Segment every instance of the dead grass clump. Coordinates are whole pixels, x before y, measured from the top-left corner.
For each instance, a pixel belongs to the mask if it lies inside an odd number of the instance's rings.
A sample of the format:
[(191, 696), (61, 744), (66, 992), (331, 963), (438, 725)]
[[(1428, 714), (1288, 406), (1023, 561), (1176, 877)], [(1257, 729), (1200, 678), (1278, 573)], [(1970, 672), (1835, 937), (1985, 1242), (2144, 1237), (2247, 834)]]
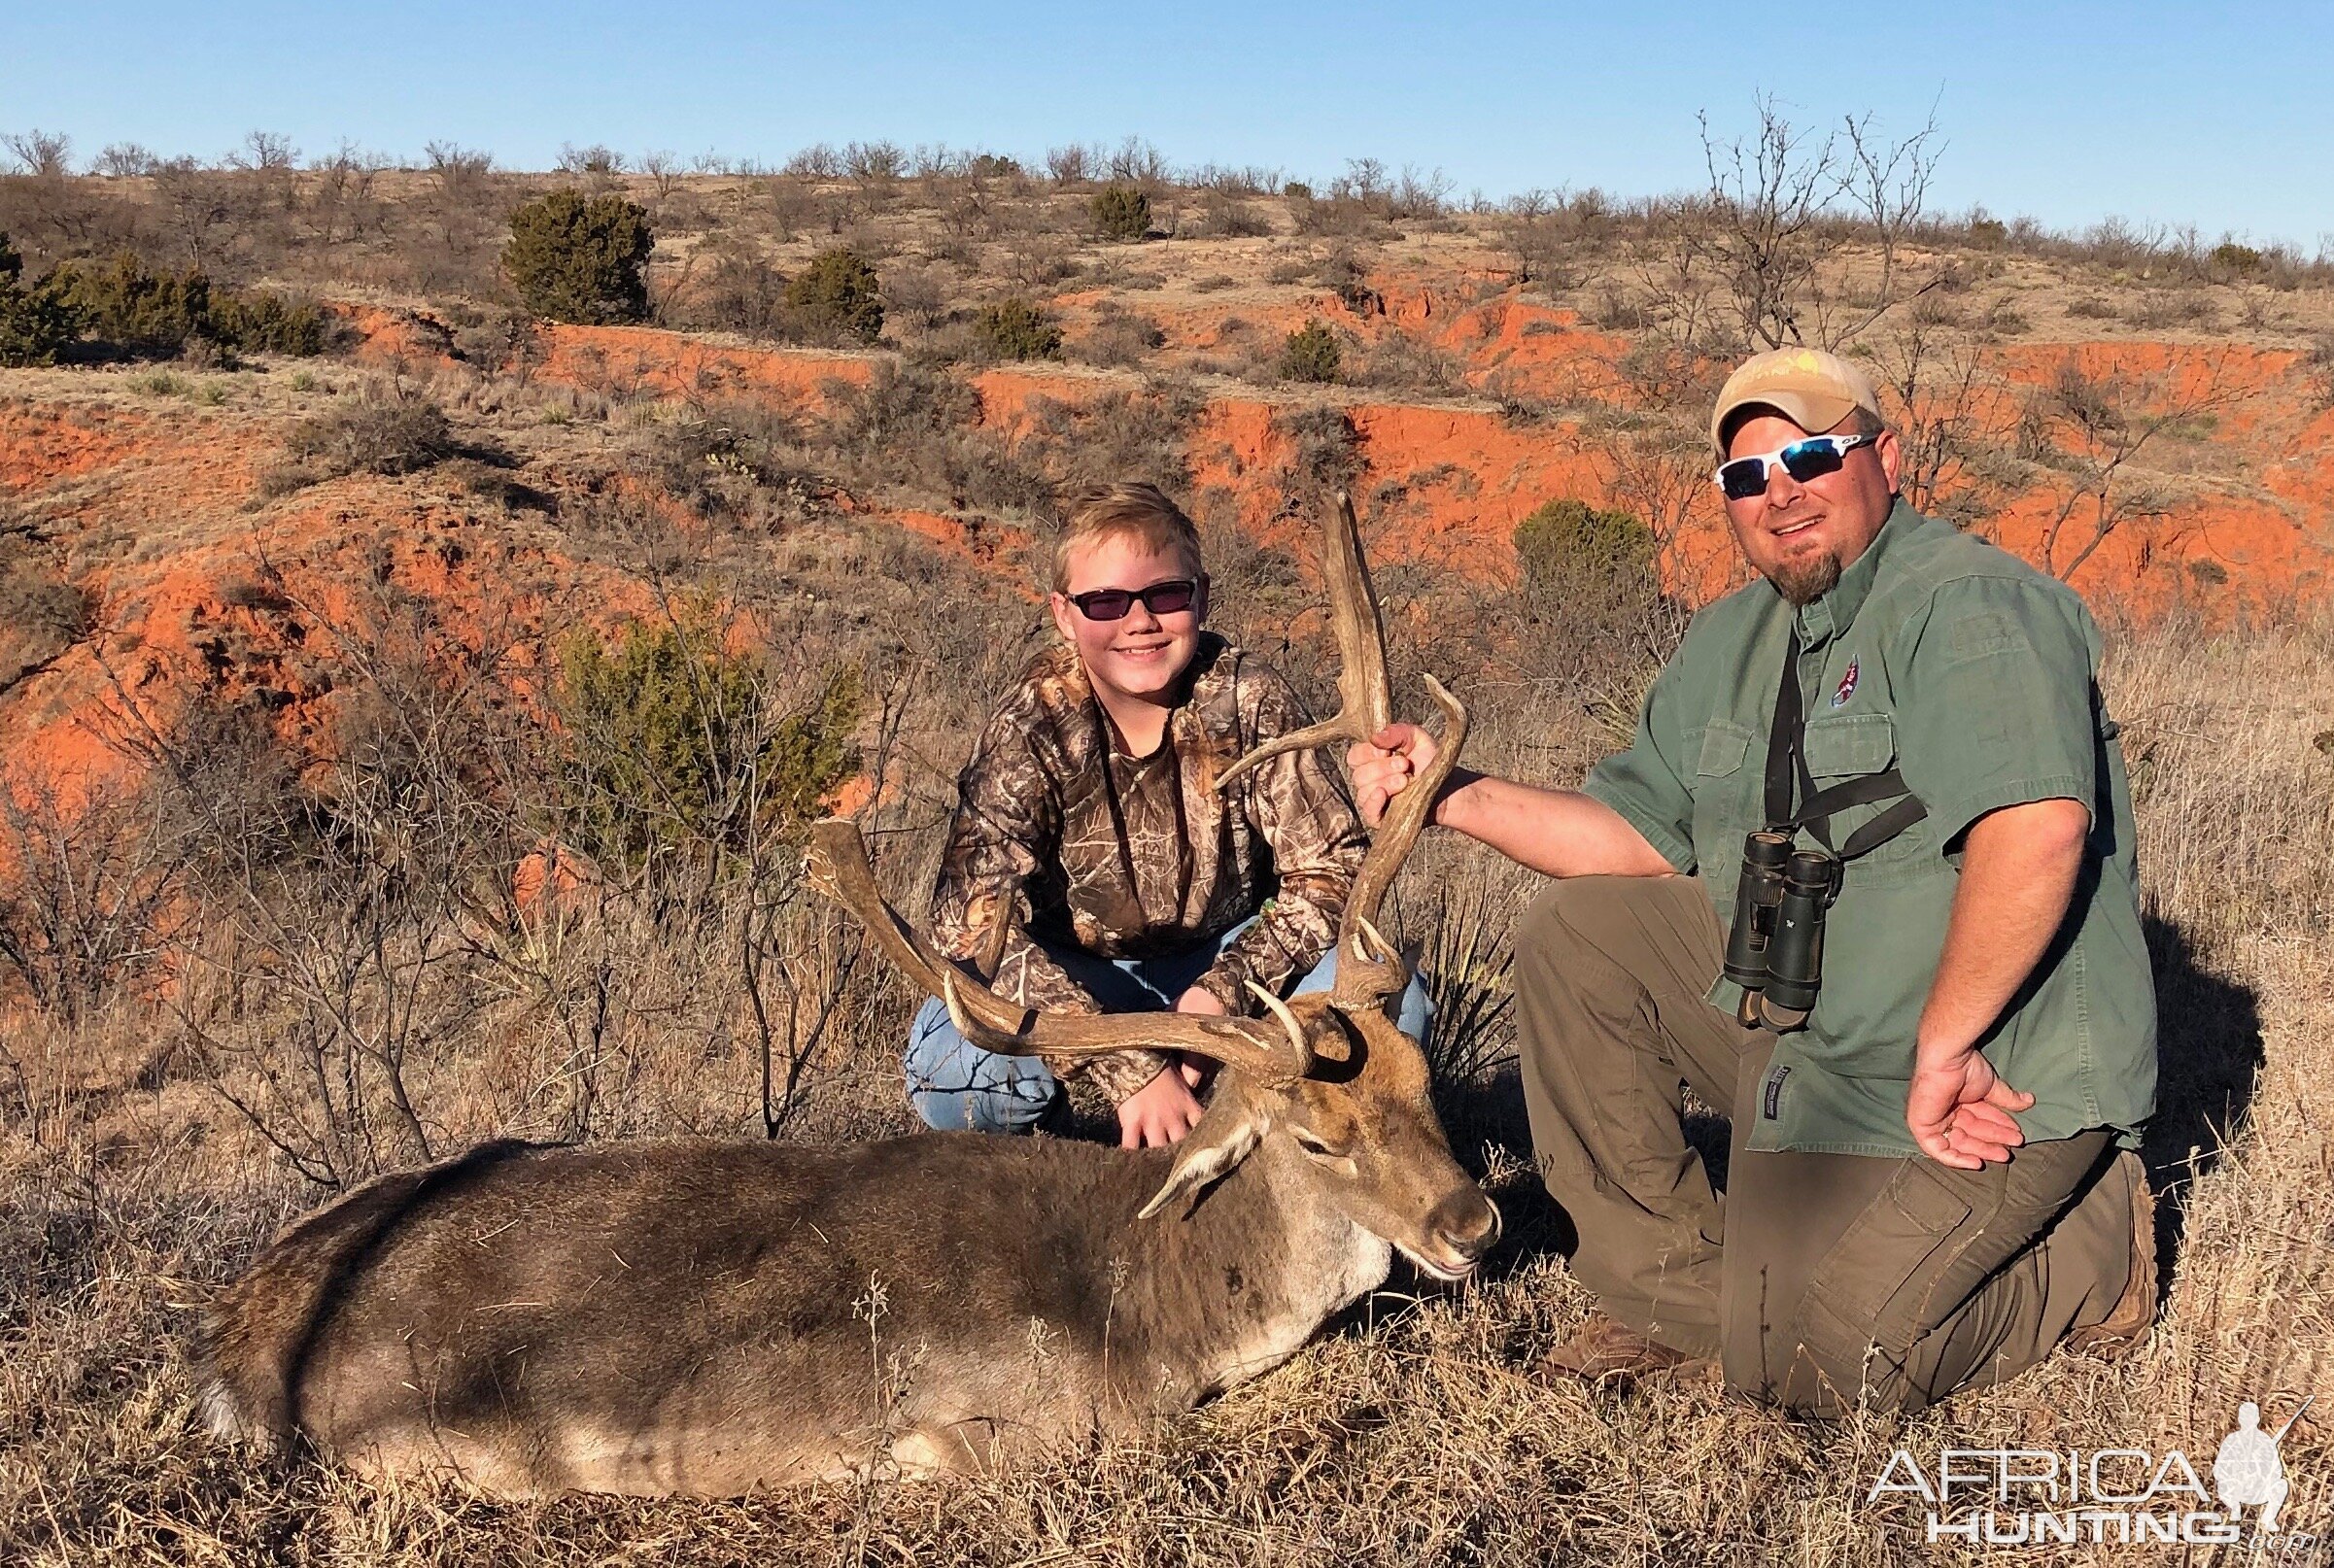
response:
[(2127, 324), (2142, 330), (2192, 329), (2209, 330), (2219, 321), (2219, 308), (2209, 293), (2199, 288), (2173, 288), (2150, 290), (2141, 295), (2123, 312), (2122, 319)]
[(5, 693), (31, 672), (45, 665), (87, 634), (96, 608), (95, 599), (89, 590), (64, 576), (55, 561), (0, 533), (0, 693)]
[(825, 456), (841, 481), (856, 494), (895, 496), (919, 503), (1027, 513), (1045, 507), (1052, 491), (1044, 474), (1002, 434), (980, 427), (981, 395), (969, 380), (943, 365), (879, 364), (864, 385), (830, 384), (827, 413), (807, 437)]
[(423, 471), (463, 452), (446, 413), (438, 403), (422, 396), (363, 396), (299, 421), (288, 434), (283, 449), (289, 463), (264, 477), (262, 491), (276, 495), (328, 479), (362, 473), (394, 477)]

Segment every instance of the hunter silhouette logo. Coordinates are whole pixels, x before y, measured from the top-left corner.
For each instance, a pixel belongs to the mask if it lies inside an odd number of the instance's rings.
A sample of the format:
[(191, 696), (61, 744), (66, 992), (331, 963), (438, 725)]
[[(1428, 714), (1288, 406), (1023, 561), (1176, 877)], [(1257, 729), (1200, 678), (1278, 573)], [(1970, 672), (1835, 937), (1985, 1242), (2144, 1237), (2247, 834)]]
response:
[(2217, 1497), (2233, 1520), (2247, 1508), (2258, 1509), (2254, 1527), (2263, 1536), (2278, 1531), (2277, 1517), (2289, 1492), (2279, 1445), (2312, 1401), (2308, 1400), (2273, 1436), (2261, 1431), (2259, 1407), (2249, 1400), (2240, 1407), (2238, 1428), (2221, 1441), (2212, 1470)]

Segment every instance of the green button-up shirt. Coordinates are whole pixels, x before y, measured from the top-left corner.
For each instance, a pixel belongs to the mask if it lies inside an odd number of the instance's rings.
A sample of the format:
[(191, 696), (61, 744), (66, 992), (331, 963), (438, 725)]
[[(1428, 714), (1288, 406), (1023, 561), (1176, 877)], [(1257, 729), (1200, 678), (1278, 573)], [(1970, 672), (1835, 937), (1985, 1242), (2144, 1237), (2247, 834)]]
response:
[[(1849, 865), (1828, 920), (1818, 1001), (1804, 1030), (1778, 1036), (1758, 1104), (1751, 1147), (1897, 1156), (1917, 1152), (1904, 1121), (1918, 1021), (1938, 965), (1959, 874), (1962, 833), (1981, 814), (2054, 797), (2082, 801), (2093, 814), (2087, 855), (2068, 918), (2035, 971), (1980, 1043), (2001, 1077), (2037, 1100), (2017, 1120), (2029, 1142), (2112, 1127), (2128, 1146), (2153, 1108), (2156, 1071), (2154, 992), (2140, 919), (2132, 811), (2120, 744), (2096, 682), (2101, 635), (2077, 595), (2015, 558), (1899, 503), (1874, 540), (1829, 594), (1797, 611), (1806, 762), (1818, 787), (1894, 767), (1929, 809), (1926, 818)], [(1584, 789), (1624, 815), (1679, 871), (1699, 876), (1723, 923), (1731, 922), (1745, 835), (1765, 825), (1764, 765), (1794, 609), (1762, 580), (1704, 609), (1649, 692), (1632, 747), (1594, 768)], [(1884, 807), (1860, 805), (1832, 818), (1835, 845)], [(1718, 977), (1708, 1000), (1731, 1014), (1741, 991)]]

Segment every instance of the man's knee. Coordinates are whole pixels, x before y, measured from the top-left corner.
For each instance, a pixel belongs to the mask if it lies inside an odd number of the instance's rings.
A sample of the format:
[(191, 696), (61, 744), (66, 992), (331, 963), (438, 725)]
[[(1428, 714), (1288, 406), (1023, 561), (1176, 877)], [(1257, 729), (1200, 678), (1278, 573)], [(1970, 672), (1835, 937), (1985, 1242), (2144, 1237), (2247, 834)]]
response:
[(1655, 955), (1628, 936), (1647, 926), (1648, 902), (1670, 890), (1651, 885), (1665, 879), (1602, 876), (1557, 878), (1519, 915), (1512, 935), (1519, 989), (1542, 1002), (1584, 1006), (1596, 1013), (1633, 1011), (1660, 969)]
[(1515, 929), (1515, 944), (1520, 959), (1529, 954), (1552, 956), (1577, 951), (1590, 944), (1603, 945), (1615, 932), (1646, 923), (1650, 914), (1666, 920), (1670, 905), (1682, 899), (1680, 878), (1596, 875), (1553, 878), (1518, 918)]

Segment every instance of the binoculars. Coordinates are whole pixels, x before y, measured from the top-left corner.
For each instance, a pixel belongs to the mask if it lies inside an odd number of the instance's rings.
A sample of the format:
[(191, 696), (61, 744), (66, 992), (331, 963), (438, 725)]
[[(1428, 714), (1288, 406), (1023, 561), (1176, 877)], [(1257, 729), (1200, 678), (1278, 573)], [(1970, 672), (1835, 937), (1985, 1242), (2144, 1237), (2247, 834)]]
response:
[(1723, 968), (1725, 976), (1745, 990), (1737, 1019), (1746, 1027), (1764, 1027), (1779, 1033), (1802, 1027), (1813, 1007), (1820, 983), (1825, 918), (1841, 886), (1843, 865), (1836, 855), (1820, 849), (1797, 849), (1791, 833), (1766, 829), (1748, 835)]

